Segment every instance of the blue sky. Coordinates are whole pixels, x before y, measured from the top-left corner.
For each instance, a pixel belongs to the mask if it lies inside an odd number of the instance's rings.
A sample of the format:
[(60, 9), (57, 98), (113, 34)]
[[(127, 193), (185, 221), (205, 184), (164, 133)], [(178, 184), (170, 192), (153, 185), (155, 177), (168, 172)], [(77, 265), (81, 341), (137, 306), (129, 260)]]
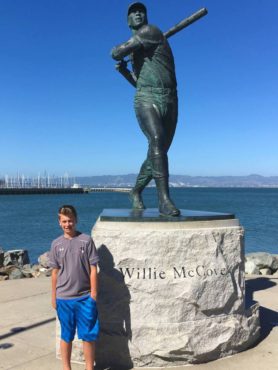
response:
[[(17, 174), (35, 175), (39, 172), (61, 175), (67, 172), (72, 176), (85, 175), (118, 174), (137, 173), (146, 154), (147, 142), (139, 128), (133, 109), (134, 90), (115, 69), (109, 52), (113, 46), (127, 40), (130, 35), (126, 22), (126, 10), (130, 0), (0, 0), (0, 122), (1, 126), (0, 145), (0, 176)], [(169, 39), (175, 58), (179, 97), (179, 120), (175, 138), (169, 152), (170, 170), (171, 174), (206, 175), (247, 175), (255, 172), (264, 175), (278, 175), (278, 124), (278, 66), (277, 24), (278, 0), (202, 0), (149, 0), (144, 2), (148, 9), (149, 23), (157, 25), (164, 31), (185, 17), (206, 6), (210, 14)]]

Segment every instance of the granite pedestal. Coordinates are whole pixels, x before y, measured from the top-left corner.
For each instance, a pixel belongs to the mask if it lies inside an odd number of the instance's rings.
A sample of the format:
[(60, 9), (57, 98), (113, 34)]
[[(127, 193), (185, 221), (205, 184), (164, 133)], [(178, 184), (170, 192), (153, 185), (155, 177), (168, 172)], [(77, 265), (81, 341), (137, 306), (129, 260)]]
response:
[[(101, 326), (101, 334), (97, 346), (97, 364), (102, 368), (163, 367), (206, 362), (242, 351), (252, 345), (258, 339), (259, 333), (258, 306), (245, 308), (243, 229), (233, 215), (182, 210), (181, 216), (177, 218), (167, 218), (160, 216), (156, 210), (147, 210), (143, 212), (135, 212), (128, 210), (104, 210), (91, 232), (100, 257), (98, 306)], [(77, 356), (73, 355), (74, 360), (83, 361), (79, 346), (75, 344)]]

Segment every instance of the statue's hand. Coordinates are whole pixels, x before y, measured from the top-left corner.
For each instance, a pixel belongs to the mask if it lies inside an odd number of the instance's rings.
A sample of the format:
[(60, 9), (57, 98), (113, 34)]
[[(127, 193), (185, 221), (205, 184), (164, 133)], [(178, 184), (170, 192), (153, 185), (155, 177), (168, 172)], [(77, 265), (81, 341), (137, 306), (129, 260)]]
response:
[(127, 61), (125, 61), (124, 59), (122, 60), (115, 65), (116, 70), (121, 71), (126, 70), (127, 68)]

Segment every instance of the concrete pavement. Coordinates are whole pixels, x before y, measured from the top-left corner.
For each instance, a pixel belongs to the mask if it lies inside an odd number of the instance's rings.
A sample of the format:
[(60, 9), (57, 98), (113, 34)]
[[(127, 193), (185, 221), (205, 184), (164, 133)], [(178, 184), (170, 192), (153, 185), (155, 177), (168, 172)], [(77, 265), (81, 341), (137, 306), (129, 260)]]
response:
[[(61, 370), (61, 362), (55, 358), (55, 313), (50, 304), (50, 278), (44, 278), (13, 280), (0, 282), (0, 370), (7, 370), (50, 370)], [(260, 342), (253, 348), (230, 357), (204, 364), (181, 367), (175, 367), (175, 369), (198, 370), (236, 370), (241, 369), (264, 370), (278, 370), (278, 276), (249, 276), (246, 283), (247, 287), (247, 301), (259, 301), (261, 308), (262, 335)], [(84, 370), (84, 365), (73, 364), (72, 370)]]

